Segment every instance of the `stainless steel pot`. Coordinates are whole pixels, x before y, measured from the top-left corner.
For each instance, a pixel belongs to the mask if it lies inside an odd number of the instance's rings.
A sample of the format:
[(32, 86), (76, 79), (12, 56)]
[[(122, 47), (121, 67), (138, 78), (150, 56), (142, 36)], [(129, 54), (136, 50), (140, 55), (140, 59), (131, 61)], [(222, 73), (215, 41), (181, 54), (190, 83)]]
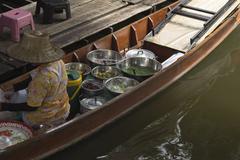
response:
[(103, 92), (104, 86), (102, 82), (91, 79), (86, 79), (88, 80), (84, 80), (82, 83), (81, 90), (82, 88), (82, 94), (85, 96), (94, 96), (99, 95)]
[(156, 55), (152, 52), (148, 50), (144, 49), (132, 49), (128, 51), (127, 51), (125, 55), (126, 58), (135, 57), (143, 57), (153, 59), (157, 60), (155, 59), (157, 59)]
[(136, 80), (131, 78), (120, 76), (116, 76), (118, 77), (114, 77), (109, 79), (104, 82), (104, 85), (108, 91), (109, 91), (114, 95), (116, 95), (124, 93), (134, 87), (140, 83)]
[(148, 58), (142, 57), (132, 57), (123, 60), (118, 63), (117, 66), (126, 76), (133, 78), (139, 81), (142, 81), (151, 76), (157, 72), (161, 71), (162, 67), (161, 63), (156, 60)]
[(96, 67), (92, 69), (91, 73), (94, 77), (99, 79), (104, 80), (114, 77), (119, 76), (121, 73), (121, 71), (117, 68), (113, 66), (96, 66)]
[(93, 110), (94, 110), (100, 107), (106, 103), (106, 99), (102, 97), (98, 96), (95, 97), (85, 98), (81, 100), (80, 101), (80, 112), (83, 113)]
[(88, 75), (91, 71), (91, 68), (86, 64), (78, 62), (73, 62), (65, 64), (66, 71), (67, 70), (75, 70), (81, 72), (84, 76)]
[(122, 56), (117, 52), (112, 50), (102, 49), (97, 49), (92, 51), (87, 54), (87, 58), (90, 62), (96, 66), (97, 65), (115, 65), (118, 61), (122, 60)]

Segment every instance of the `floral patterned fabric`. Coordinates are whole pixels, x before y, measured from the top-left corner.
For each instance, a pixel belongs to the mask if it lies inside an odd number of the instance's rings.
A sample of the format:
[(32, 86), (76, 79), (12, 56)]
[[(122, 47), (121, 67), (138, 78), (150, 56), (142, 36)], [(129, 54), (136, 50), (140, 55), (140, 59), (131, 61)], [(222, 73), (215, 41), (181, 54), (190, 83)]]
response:
[(69, 113), (70, 104), (69, 106), (69, 100), (66, 87), (67, 87), (67, 83), (68, 79), (63, 60), (61, 60), (47, 64), (41, 65), (37, 70), (35, 75), (29, 85), (27, 89), (27, 104), (32, 107), (38, 107), (37, 111), (29, 112), (25, 112), (25, 116), (24, 119), (33, 124), (44, 124), (51, 123), (60, 119), (67, 116), (65, 115)]

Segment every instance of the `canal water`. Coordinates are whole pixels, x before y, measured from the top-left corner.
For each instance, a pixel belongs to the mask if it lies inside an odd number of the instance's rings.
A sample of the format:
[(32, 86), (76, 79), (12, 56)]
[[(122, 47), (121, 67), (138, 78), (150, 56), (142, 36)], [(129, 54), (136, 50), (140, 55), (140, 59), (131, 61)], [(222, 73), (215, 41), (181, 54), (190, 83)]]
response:
[(212, 54), (208, 57), (195, 68), (167, 89), (143, 104), (136, 110), (92, 137), (63, 151), (48, 158), (52, 160), (55, 159), (59, 160), (63, 159), (80, 160), (96, 159), (105, 160), (240, 160), (240, 44), (240, 28), (237, 28), (219, 47), (214, 50)]

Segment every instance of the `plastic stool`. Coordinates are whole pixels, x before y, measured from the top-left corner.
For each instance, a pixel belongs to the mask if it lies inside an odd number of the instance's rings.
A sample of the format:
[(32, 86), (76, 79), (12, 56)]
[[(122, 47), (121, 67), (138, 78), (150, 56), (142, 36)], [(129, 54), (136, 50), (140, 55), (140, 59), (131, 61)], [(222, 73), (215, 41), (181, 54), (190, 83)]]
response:
[(3, 28), (6, 27), (10, 28), (11, 32), (11, 34), (12, 40), (17, 42), (20, 41), (20, 30), (24, 27), (28, 25), (31, 25), (31, 29), (34, 30), (35, 30), (35, 28), (33, 18), (31, 12), (19, 8), (17, 9), (16, 9), (3, 13), (1, 17), (0, 15), (0, 34), (3, 32)]
[(40, 14), (41, 8), (43, 9), (43, 23), (48, 24), (52, 23), (53, 21), (53, 17), (54, 13), (61, 13), (62, 10), (65, 10), (67, 19), (71, 18), (70, 4), (68, 0), (38, 0), (37, 3), (35, 13), (36, 16)]

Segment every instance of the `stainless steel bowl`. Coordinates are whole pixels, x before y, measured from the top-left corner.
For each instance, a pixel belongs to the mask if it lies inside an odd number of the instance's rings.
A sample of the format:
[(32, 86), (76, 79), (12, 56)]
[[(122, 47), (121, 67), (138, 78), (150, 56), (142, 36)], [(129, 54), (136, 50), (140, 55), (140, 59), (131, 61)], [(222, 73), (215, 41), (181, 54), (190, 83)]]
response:
[(116, 95), (116, 94), (120, 94), (124, 93), (134, 87), (140, 83), (137, 80), (126, 77), (118, 76), (119, 77), (114, 77), (109, 79), (104, 82), (104, 86), (108, 89), (107, 90)]
[(99, 79), (104, 80), (114, 77), (119, 76), (121, 73), (121, 71), (117, 68), (113, 66), (96, 66), (96, 67), (92, 69), (91, 73), (94, 77)]
[(78, 62), (71, 62), (73, 63), (69, 63), (65, 64), (66, 71), (67, 70), (75, 70), (80, 72), (83, 73), (84, 76), (88, 75), (91, 71), (91, 68), (86, 64)]
[(92, 63), (95, 65), (114, 65), (123, 58), (122, 57), (118, 52), (112, 50), (102, 49), (97, 49), (99, 50), (94, 50), (88, 53), (87, 55), (87, 59)]
[(80, 101), (80, 106), (81, 104), (80, 111), (82, 113), (83, 113), (96, 109), (100, 107), (106, 103), (106, 99), (102, 97), (98, 96), (95, 97), (85, 98), (81, 100)]
[(132, 57), (123, 60), (118, 63), (117, 66), (122, 72), (128, 76), (129, 76), (138, 80), (141, 81), (151, 76), (156, 73), (156, 72), (161, 71), (162, 67), (161, 63), (156, 60), (148, 58), (142, 57)]
[(82, 83), (81, 90), (82, 88), (82, 94), (86, 96), (95, 96), (101, 94), (103, 92), (104, 86), (102, 82), (90, 79), (86, 80), (85, 79)]
[(153, 59), (157, 60), (155, 59), (157, 59), (156, 55), (152, 52), (148, 50), (144, 49), (132, 49), (128, 51), (127, 51), (125, 55), (126, 58), (135, 57), (143, 57)]

